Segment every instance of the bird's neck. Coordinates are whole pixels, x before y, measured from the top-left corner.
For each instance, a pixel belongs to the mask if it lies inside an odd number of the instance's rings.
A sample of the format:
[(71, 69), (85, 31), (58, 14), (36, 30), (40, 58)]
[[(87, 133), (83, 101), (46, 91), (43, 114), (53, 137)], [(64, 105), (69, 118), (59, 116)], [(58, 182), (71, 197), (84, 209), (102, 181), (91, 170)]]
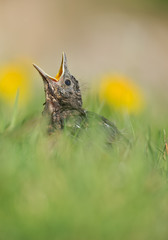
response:
[(57, 102), (54, 98), (53, 100), (49, 99), (50, 100), (46, 100), (46, 101), (43, 113), (43, 114), (48, 116), (50, 122), (51, 128), (62, 129), (64, 127), (64, 123), (66, 119), (67, 119), (75, 113), (75, 115), (78, 111), (80, 115), (84, 109), (75, 110), (77, 109), (69, 109), (64, 106), (61, 106), (58, 101)]
[(49, 116), (53, 114), (53, 112), (58, 112), (59, 114), (61, 107), (58, 101), (49, 99), (47, 99), (45, 103), (45, 106), (43, 112), (44, 114)]

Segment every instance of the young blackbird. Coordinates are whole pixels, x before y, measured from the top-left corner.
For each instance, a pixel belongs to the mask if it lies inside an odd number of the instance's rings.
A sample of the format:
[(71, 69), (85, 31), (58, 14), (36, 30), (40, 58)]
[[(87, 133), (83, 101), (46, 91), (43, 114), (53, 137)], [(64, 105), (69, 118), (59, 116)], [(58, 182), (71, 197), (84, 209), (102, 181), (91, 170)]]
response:
[(73, 75), (71, 75), (68, 69), (67, 64), (67, 58), (64, 52), (62, 55), (62, 60), (60, 69), (56, 77), (52, 77), (47, 74), (40, 68), (34, 64), (33, 65), (37, 70), (41, 76), (44, 82), (45, 98), (46, 100), (44, 105), (45, 105), (43, 113), (48, 116), (50, 121), (49, 130), (50, 132), (54, 131), (58, 129), (62, 129), (66, 126), (71, 129), (73, 133), (81, 129), (88, 129), (91, 125), (92, 122), (99, 126), (100, 125), (108, 134), (108, 141), (113, 142), (116, 137), (120, 135), (120, 133), (116, 126), (112, 122), (101, 116), (95, 113), (86, 110), (82, 108), (82, 98), (81, 93), (78, 82)]

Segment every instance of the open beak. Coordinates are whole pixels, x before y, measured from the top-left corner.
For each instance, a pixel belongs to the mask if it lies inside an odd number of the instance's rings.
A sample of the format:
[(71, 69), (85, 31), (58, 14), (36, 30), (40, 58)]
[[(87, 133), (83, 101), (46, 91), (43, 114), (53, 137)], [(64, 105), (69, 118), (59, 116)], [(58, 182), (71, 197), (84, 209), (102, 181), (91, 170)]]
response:
[(51, 79), (53, 81), (57, 82), (58, 81), (57, 78), (52, 77), (44, 72), (42, 69), (35, 64), (33, 64), (33, 65), (42, 77), (43, 79), (47, 80)]
[(63, 51), (62, 55), (62, 59), (60, 68), (58, 73), (57, 74), (55, 78), (50, 76), (47, 74), (39, 67), (35, 64), (33, 64), (33, 65), (42, 77), (42, 78), (46, 80), (46, 81), (50, 79), (53, 81), (58, 82), (64, 74), (66, 72), (68, 72), (67, 64), (67, 60), (66, 55)]

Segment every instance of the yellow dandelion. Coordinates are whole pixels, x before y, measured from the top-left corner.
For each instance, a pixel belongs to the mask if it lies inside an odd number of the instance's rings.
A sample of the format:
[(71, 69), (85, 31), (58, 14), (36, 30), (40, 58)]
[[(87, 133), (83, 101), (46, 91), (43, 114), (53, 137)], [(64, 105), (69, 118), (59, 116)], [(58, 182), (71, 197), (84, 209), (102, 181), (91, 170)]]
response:
[(21, 104), (25, 104), (29, 98), (31, 92), (30, 89), (30, 80), (29, 73), (25, 65), (17, 63), (13, 63), (15, 64), (8, 64), (0, 67), (0, 99), (7, 103), (12, 104), (14, 103), (16, 96), (17, 92), (19, 92), (19, 101)]
[(144, 100), (143, 95), (141, 91), (138, 86), (129, 79), (126, 77), (119, 75), (108, 75), (110, 76), (105, 76), (101, 79), (100, 88), (100, 96), (101, 100), (105, 101), (109, 106), (111, 106), (116, 109), (122, 111), (126, 111), (130, 113), (137, 113), (141, 111), (144, 105)]

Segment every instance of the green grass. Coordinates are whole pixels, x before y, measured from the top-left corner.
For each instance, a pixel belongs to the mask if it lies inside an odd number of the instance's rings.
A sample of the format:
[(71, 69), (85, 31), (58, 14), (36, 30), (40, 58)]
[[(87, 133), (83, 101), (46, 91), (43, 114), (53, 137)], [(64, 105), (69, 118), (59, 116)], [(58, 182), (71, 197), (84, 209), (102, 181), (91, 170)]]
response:
[(127, 145), (121, 141), (114, 144), (112, 149), (104, 144), (105, 139), (103, 134), (98, 133), (97, 129), (92, 129), (88, 132), (82, 133), (80, 137), (74, 138), (66, 131), (48, 137), (45, 132), (45, 123), (41, 123), (42, 99), (38, 99), (24, 109), (16, 111), (16, 105), (13, 111), (2, 105), (0, 109), (0, 234), (1, 240), (28, 239), (34, 240), (53, 239), (83, 239), (122, 239), (126, 240), (149, 239), (167, 239), (168, 233), (167, 223), (168, 219), (168, 157), (164, 151), (166, 136), (164, 136), (168, 129), (166, 113), (155, 116), (150, 113), (150, 108), (140, 116), (134, 116), (122, 115), (110, 110), (106, 107), (100, 108), (99, 103), (91, 98), (87, 98), (85, 104), (89, 109), (102, 114), (115, 122), (131, 142), (132, 146)]

